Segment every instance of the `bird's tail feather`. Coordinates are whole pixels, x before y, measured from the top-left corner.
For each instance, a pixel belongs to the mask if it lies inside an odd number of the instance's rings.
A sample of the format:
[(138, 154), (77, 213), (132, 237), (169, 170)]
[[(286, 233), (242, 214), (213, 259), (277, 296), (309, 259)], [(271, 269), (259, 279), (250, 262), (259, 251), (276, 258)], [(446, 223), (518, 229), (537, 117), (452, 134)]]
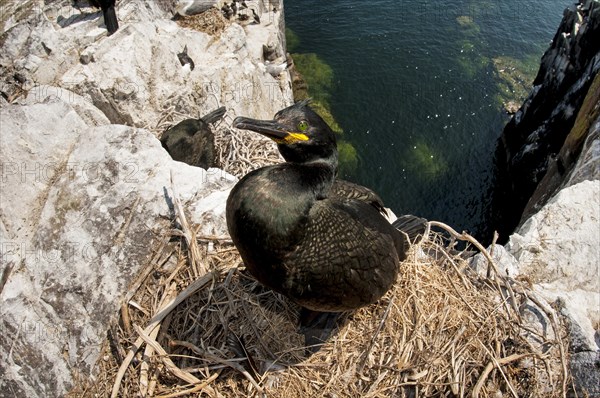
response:
[(407, 236), (409, 241), (413, 244), (418, 243), (422, 238), (428, 234), (429, 230), (429, 224), (427, 220), (423, 218), (410, 215), (402, 215), (395, 220), (392, 224), (395, 228), (402, 232)]
[(103, 14), (106, 27), (107, 27), (108, 35), (110, 35), (117, 31), (119, 27), (116, 12), (114, 6), (111, 6), (104, 10)]
[(202, 117), (202, 120), (208, 124), (211, 124), (216, 122), (221, 119), (226, 112), (226, 108), (223, 106), (209, 113)]

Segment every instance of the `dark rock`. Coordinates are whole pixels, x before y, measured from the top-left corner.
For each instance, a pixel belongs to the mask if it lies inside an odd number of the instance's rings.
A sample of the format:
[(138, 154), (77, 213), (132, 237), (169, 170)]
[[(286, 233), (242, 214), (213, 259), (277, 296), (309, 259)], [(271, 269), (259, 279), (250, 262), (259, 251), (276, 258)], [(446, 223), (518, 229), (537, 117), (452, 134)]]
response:
[(600, 351), (584, 351), (571, 355), (570, 364), (573, 381), (574, 389), (568, 393), (568, 397), (600, 397)]
[[(566, 9), (562, 21), (551, 45), (542, 58), (542, 63), (534, 83), (534, 89), (525, 102), (507, 125), (501, 137), (497, 153), (497, 164), (499, 172), (499, 181), (494, 204), (494, 227), (500, 232), (500, 242), (505, 241), (518, 224), (530, 214), (523, 215), (526, 204), (546, 174), (550, 167), (561, 174), (567, 175), (580, 152), (583, 140), (571, 150), (568, 165), (563, 162), (552, 164), (551, 157), (559, 153), (567, 137), (573, 128), (579, 111), (600, 67), (600, 14), (600, 2), (596, 1), (583, 1)], [(534, 208), (539, 208), (542, 203), (538, 203)]]

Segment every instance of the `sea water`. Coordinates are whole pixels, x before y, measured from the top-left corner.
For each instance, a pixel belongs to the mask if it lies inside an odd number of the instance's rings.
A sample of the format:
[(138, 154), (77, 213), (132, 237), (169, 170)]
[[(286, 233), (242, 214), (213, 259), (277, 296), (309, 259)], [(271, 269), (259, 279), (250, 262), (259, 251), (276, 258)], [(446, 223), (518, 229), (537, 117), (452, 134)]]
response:
[(538, 69), (541, 56), (550, 43), (562, 17), (562, 11), (572, 2), (561, 0), (505, 0), (501, 1), (475, 0), (418, 1), (297, 0), (285, 2), (286, 23), (298, 39), (291, 51), (302, 54), (314, 53), (333, 70), (333, 84), (329, 85), (325, 100), (343, 131), (342, 139), (353, 146), (358, 156), (358, 165), (345, 169), (343, 177), (369, 187), (378, 192), (387, 205), (398, 214), (410, 213), (447, 223), (459, 231), (466, 230), (487, 242), (494, 230), (488, 221), (494, 177), (494, 154), (498, 139), (508, 118), (502, 106), (510, 100), (520, 101), (527, 93)]

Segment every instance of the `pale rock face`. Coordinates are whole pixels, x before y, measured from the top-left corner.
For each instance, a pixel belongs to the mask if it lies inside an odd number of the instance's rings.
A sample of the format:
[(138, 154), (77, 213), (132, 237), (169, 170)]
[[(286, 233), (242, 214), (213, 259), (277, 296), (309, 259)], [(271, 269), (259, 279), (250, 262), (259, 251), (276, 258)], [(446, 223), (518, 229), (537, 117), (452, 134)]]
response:
[(533, 216), (512, 236), (506, 248), (520, 262), (520, 273), (528, 275), (539, 292), (551, 303), (560, 297), (564, 300), (566, 313), (578, 323), (587, 338), (587, 346), (589, 350), (598, 350), (594, 337), (600, 321), (600, 180), (581, 182), (562, 190), (537, 213)]
[[(43, 397), (64, 395), (73, 384), (73, 374), (88, 375), (96, 362), (110, 323), (116, 319), (119, 305), (133, 280), (148, 262), (154, 246), (170, 231), (174, 190), (192, 221), (201, 225), (201, 234), (226, 238), (225, 201), (236, 178), (219, 169), (204, 170), (172, 160), (153, 133), (143, 127), (155, 127), (167, 108), (193, 118), (224, 105), (230, 116), (243, 115), (266, 119), (293, 101), (287, 72), (276, 79), (261, 70), (260, 61), (250, 55), (250, 49), (262, 44), (249, 44), (246, 28), (232, 23), (218, 38), (181, 27), (171, 20), (172, 14), (157, 1), (121, 0), (117, 7), (120, 29), (108, 38), (97, 10), (73, 10), (70, 1), (58, 0), (48, 5), (41, 1), (30, 1), (30, 13), (7, 21), (0, 61), (8, 78), (17, 74), (28, 94), (8, 104), (3, 96), (0, 105), (1, 130), (0, 151), (0, 213), (1, 274), (9, 276), (0, 294), (0, 392), (14, 396)], [(273, 24), (251, 27), (266, 30), (257, 37), (280, 37), (281, 10)], [(197, 68), (186, 72), (176, 56), (186, 46)], [(4, 82), (0, 89), (12, 95), (17, 89)], [(227, 129), (234, 117), (225, 118), (220, 127)]]
[[(600, 371), (597, 365), (600, 353), (600, 179), (582, 181), (563, 189), (535, 214), (528, 219), (511, 237), (505, 247), (498, 245), (488, 248), (501, 275), (513, 278), (524, 277), (531, 282), (535, 293), (548, 303), (552, 303), (562, 317), (568, 330), (570, 369), (572, 373), (574, 389), (581, 395), (597, 396), (600, 392)], [(526, 304), (521, 315), (531, 328), (544, 336), (552, 337), (548, 319), (538, 311), (529, 311)], [(487, 272), (487, 259), (479, 253), (471, 261), (471, 267), (482, 276)], [(582, 165), (587, 169), (581, 175), (590, 175), (589, 170), (598, 169), (591, 159), (594, 155), (586, 154)], [(536, 344), (536, 337), (531, 335), (531, 343)]]
[[(511, 253), (507, 251), (505, 247), (500, 245), (489, 246), (487, 249), (498, 268), (498, 272), (503, 276), (515, 278), (520, 274), (520, 264)], [(484, 276), (487, 275), (488, 267), (488, 260), (483, 254), (479, 253), (471, 259), (470, 266), (480, 275)]]
[[(57, 97), (39, 104), (4, 107), (0, 116), (9, 123), (3, 125), (3, 166), (15, 164), (17, 168), (4, 169), (2, 206), (3, 222), (2, 250), (3, 262), (14, 267), (2, 294), (2, 333), (16, 344), (1, 345), (0, 352), (9, 383), (2, 388), (15, 388), (29, 396), (64, 391), (70, 382), (70, 367), (89, 373), (96, 360), (108, 324), (115, 314), (116, 304), (140, 269), (147, 263), (153, 247), (169, 228), (170, 202), (175, 189), (180, 200), (192, 208), (193, 221), (219, 225), (214, 233), (224, 235), (224, 202), (235, 178), (220, 170), (207, 171), (172, 160), (154, 136), (147, 130), (117, 125), (87, 126), (71, 105)], [(42, 376), (34, 375), (20, 365), (35, 362), (48, 367)], [(34, 354), (31, 348), (42, 343), (45, 348)]]

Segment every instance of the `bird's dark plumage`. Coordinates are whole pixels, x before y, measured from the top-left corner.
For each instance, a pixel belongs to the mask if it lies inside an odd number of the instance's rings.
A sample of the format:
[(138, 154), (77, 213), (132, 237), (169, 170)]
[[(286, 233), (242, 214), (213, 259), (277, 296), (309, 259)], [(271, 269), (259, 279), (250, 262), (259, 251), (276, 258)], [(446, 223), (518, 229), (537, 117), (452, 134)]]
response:
[(221, 107), (198, 119), (186, 119), (166, 130), (161, 137), (161, 143), (174, 160), (180, 161), (190, 165), (205, 168), (205, 169), (216, 166), (214, 142), (214, 135), (209, 126), (222, 118), (226, 111), (226, 107)]
[(179, 60), (182, 66), (188, 65), (189, 63), (190, 67), (190, 70), (194, 70), (195, 66), (194, 62), (188, 54), (188, 49), (186, 44), (182, 52), (177, 54)]
[[(286, 162), (254, 170), (241, 179), (228, 196), (226, 212), (229, 232), (249, 272), (261, 283), (283, 294), (309, 310), (325, 312), (335, 312), (352, 310), (376, 302), (394, 283), (399, 269), (399, 262), (406, 258), (407, 236), (396, 229), (382, 215), (383, 205), (380, 198), (367, 188), (336, 179), (338, 158), (335, 135), (326, 123), (304, 101), (279, 111), (271, 122), (238, 117), (234, 121), (234, 127), (258, 132), (276, 141)], [(410, 235), (423, 233), (424, 223), (421, 229), (413, 228)]]
[(260, 18), (259, 16), (254, 9), (251, 9), (253, 16), (253, 20), (255, 24), (260, 24)]
[(102, 9), (103, 13), (104, 20), (109, 36), (116, 32), (119, 27), (115, 8), (115, 4), (116, 0), (90, 0), (90, 3), (94, 6)]

